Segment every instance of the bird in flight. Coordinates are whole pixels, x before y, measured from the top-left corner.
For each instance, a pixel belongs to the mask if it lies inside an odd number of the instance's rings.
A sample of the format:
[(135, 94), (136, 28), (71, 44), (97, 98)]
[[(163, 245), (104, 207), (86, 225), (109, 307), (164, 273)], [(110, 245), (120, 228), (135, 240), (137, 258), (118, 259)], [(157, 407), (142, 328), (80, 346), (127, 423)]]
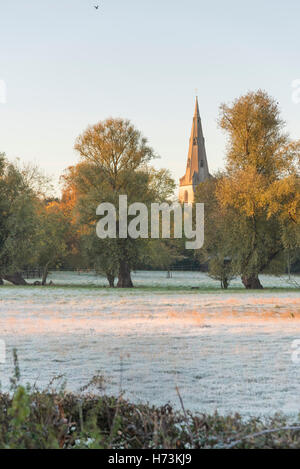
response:
[(97, 11), (99, 9), (99, 5), (94, 5), (94, 7)]

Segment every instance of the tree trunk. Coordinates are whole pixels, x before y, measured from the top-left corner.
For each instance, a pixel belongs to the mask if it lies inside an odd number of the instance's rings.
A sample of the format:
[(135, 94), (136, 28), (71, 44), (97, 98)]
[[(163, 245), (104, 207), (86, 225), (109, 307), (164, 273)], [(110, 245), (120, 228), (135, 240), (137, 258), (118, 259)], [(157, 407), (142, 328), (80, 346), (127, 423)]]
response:
[(23, 279), (22, 275), (18, 272), (15, 273), (10, 275), (4, 275), (3, 278), (11, 283), (12, 283), (15, 285), (27, 285), (27, 282)]
[(290, 251), (288, 251), (287, 265), (288, 269), (288, 279), (290, 282), (291, 278), (291, 266)]
[(229, 285), (227, 281), (228, 280), (223, 280), (225, 279), (221, 280), (221, 289), (228, 289), (228, 285)]
[(263, 286), (262, 286), (258, 277), (258, 275), (243, 275), (242, 278), (242, 282), (246, 289), (263, 289)]
[(117, 287), (120, 288), (133, 288), (133, 284), (131, 279), (131, 275), (129, 267), (126, 261), (121, 261), (120, 264), (118, 278), (118, 282)]
[(112, 274), (107, 273), (106, 276), (109, 283), (110, 288), (114, 288), (115, 276)]
[(44, 265), (42, 280), (42, 284), (43, 286), (47, 284), (46, 283), (48, 275), (48, 270), (50, 262), (47, 262), (45, 266)]

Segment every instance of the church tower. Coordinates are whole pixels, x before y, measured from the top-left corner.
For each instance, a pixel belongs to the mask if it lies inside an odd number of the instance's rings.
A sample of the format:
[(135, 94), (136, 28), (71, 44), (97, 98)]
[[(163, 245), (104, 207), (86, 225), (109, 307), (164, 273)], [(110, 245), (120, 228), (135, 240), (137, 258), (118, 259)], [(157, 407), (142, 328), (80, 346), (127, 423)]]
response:
[(198, 99), (196, 96), (196, 103), (189, 146), (187, 165), (185, 175), (180, 179), (179, 200), (182, 203), (193, 203), (194, 199), (194, 193), (197, 185), (210, 177), (209, 172), (205, 147), (205, 140), (203, 136), (202, 126), (199, 112)]

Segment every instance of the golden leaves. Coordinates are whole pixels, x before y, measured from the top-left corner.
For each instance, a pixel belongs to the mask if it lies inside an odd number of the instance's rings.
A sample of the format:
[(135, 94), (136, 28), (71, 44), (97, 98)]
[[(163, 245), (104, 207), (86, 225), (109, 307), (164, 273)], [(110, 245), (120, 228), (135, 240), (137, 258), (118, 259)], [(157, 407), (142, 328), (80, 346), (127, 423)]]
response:
[(266, 178), (262, 174), (258, 174), (255, 168), (250, 166), (245, 169), (237, 171), (232, 176), (224, 176), (218, 183), (216, 193), (219, 204), (224, 207), (231, 207), (236, 209), (240, 212), (249, 217), (253, 216), (258, 211), (264, 207), (263, 195), (267, 184)]

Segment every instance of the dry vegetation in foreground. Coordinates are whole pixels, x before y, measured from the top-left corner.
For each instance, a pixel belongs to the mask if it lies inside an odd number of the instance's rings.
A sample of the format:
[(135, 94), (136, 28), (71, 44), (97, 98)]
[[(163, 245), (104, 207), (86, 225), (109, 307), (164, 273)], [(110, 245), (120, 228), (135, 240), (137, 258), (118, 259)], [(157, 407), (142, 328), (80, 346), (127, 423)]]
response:
[(300, 449), (300, 424), (288, 425), (286, 418), (281, 414), (267, 420), (253, 418), (246, 421), (238, 414), (225, 417), (218, 415), (193, 414), (185, 410), (183, 401), (178, 390), (182, 411), (176, 411), (168, 404), (159, 408), (143, 404), (131, 404), (120, 396), (117, 398), (104, 395), (85, 394), (90, 384), (103, 389), (103, 377), (96, 377), (82, 390), (84, 394), (76, 395), (65, 392), (62, 388), (59, 392), (51, 390), (52, 382), (47, 390), (41, 392), (33, 388), (21, 386), (19, 369), (16, 352), (14, 353), (15, 371), (11, 383), (11, 393), (0, 393), (0, 449), (44, 449), (51, 448), (74, 449), (145, 449), (238, 448), (283, 448)]

